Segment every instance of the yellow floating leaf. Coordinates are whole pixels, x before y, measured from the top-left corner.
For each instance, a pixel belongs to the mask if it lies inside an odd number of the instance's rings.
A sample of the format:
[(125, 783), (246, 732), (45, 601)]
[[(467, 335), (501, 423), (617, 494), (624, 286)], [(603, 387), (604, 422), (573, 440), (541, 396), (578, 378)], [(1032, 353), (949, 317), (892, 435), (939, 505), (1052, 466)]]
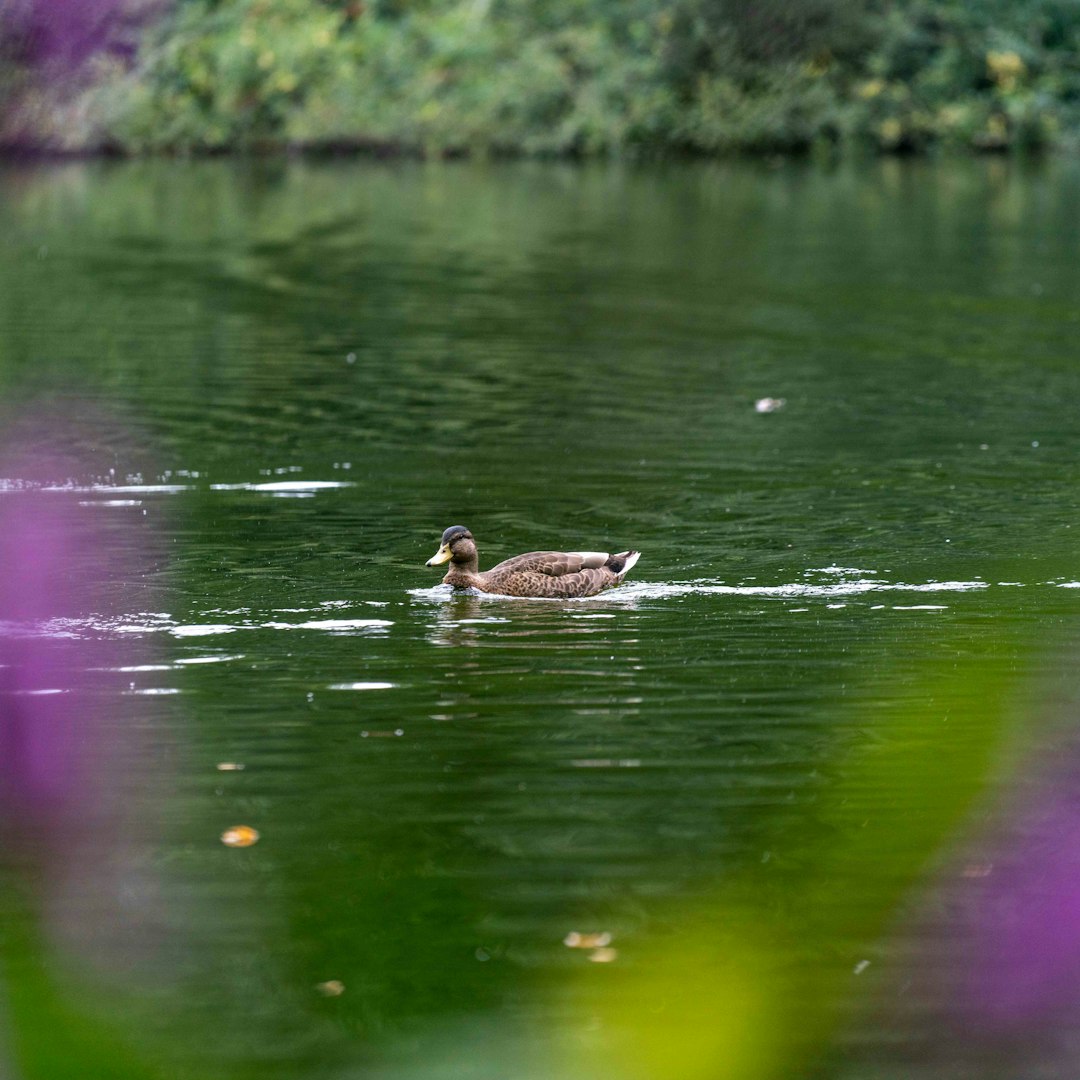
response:
[(221, 842), (227, 846), (234, 847), (250, 847), (259, 841), (259, 832), (247, 825), (237, 825), (225, 830), (221, 835)]

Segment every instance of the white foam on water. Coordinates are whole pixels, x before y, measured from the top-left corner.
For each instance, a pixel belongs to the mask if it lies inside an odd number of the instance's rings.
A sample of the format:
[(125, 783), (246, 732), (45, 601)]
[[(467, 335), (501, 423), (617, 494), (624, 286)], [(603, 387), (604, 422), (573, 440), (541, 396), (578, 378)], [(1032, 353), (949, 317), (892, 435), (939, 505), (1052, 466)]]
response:
[(244, 654), (236, 654), (232, 655), (212, 655), (177, 659), (174, 665), (179, 666), (221, 663), (243, 659)]
[(138, 664), (136, 665), (126, 665), (114, 667), (96, 668), (91, 670), (120, 673), (139, 673), (156, 672), (173, 670), (173, 665), (169, 664)]
[(873, 579), (858, 579), (824, 584), (796, 583), (773, 585), (730, 585), (704, 581), (695, 581), (683, 583), (631, 583), (599, 595), (617, 602), (632, 602), (645, 599), (661, 599), (689, 595), (724, 595), (749, 597), (804, 598), (825, 598), (846, 597), (885, 592), (952, 593), (986, 590), (989, 586), (985, 581), (935, 581), (920, 583), (896, 583)]
[(355, 486), (355, 482), (347, 481), (303, 480), (284, 481), (225, 483), (217, 483), (209, 485), (211, 491), (250, 491), (275, 493), (312, 494), (318, 491), (325, 490), (349, 488)]
[[(35, 492), (99, 495), (142, 495), (177, 494), (198, 490), (225, 491), (250, 491), (277, 494), (308, 495), (321, 491), (354, 487), (356, 482), (331, 480), (296, 480), (257, 482), (213, 483), (204, 488), (197, 484), (183, 483), (124, 483), (112, 484), (102, 483), (80, 484), (74, 482), (41, 484), (16, 478), (0, 478), (0, 494)], [(124, 500), (102, 500), (99, 505), (139, 505), (138, 501)], [(80, 505), (95, 505), (91, 501)]]
[[(204, 614), (242, 614), (250, 616), (247, 620), (238, 622), (181, 622), (165, 613), (133, 613), (127, 616), (95, 616), (46, 620), (39, 623), (0, 623), (0, 636), (75, 639), (100, 636), (104, 634), (131, 635), (146, 635), (165, 633), (178, 638), (208, 637), (257, 630), (319, 630), (332, 632), (371, 631), (380, 632), (393, 625), (391, 620), (371, 618), (347, 619), (316, 618), (293, 622), (275, 621), (254, 621), (248, 608), (236, 612), (210, 611)], [(177, 660), (175, 664), (217, 663), (244, 658), (242, 654), (184, 658)], [(159, 670), (157, 664), (104, 670)], [(290, 609), (299, 614), (315, 614), (326, 608), (321, 606), (315, 609)]]
[(330, 684), (326, 689), (338, 691), (360, 691), (377, 690), (394, 688), (397, 684), (391, 682), (369, 681), (358, 681), (356, 682), (351, 682)]
[[(990, 587), (987, 582), (979, 580), (934, 581), (919, 583), (890, 582), (879, 579), (860, 579), (823, 583), (798, 582), (773, 585), (730, 585), (710, 580), (668, 583), (631, 582), (589, 597), (568, 598), (575, 602), (608, 601), (618, 603), (631, 603), (643, 600), (665, 599), (689, 595), (721, 595), (751, 597), (802, 598), (825, 598), (848, 597), (880, 592), (942, 593), (984, 590)], [(466, 595), (489, 600), (519, 600), (568, 602), (566, 597), (524, 598), (484, 593), (474, 590), (463, 590), (456, 593), (450, 586), (440, 585), (431, 588), (409, 590), (409, 595), (422, 602), (443, 602), (453, 595)]]
[(51, 492), (65, 492), (115, 495), (126, 494), (176, 494), (194, 490), (196, 485), (184, 484), (123, 484), (117, 485), (93, 484), (85, 486), (69, 486), (63, 485), (45, 486), (39, 490)]
[(269, 622), (261, 624), (261, 628), (269, 629), (292, 630), (312, 629), (339, 632), (354, 630), (382, 629), (393, 625), (392, 621), (376, 619), (318, 619), (297, 623)]

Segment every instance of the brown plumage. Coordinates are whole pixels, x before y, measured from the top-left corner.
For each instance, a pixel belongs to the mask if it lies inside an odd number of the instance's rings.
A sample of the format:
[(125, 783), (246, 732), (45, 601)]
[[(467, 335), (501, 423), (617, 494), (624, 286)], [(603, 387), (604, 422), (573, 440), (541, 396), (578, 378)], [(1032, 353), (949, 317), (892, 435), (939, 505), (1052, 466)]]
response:
[(479, 572), (477, 547), (470, 531), (462, 526), (452, 526), (444, 531), (439, 551), (425, 564), (429, 566), (450, 562), (451, 566), (443, 582), (457, 588), (474, 588), (484, 592), (521, 597), (586, 597), (619, 584), (639, 558), (639, 552), (631, 550), (612, 555), (602, 552), (571, 552), (537, 551), (510, 558), (483, 572)]

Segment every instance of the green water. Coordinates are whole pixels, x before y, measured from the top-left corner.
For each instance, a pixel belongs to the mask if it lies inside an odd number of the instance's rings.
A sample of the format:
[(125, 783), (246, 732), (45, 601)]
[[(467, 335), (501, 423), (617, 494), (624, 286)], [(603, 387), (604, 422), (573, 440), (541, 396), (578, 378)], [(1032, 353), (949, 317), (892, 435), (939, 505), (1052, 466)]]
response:
[[(934, 1075), (949, 1065), (933, 1046), (905, 1061), (908, 1033), (888, 1003), (895, 937), (929, 885), (921, 875), (972, 813), (944, 793), (971, 791), (985, 817), (1010, 761), (1004, 704), (1056, 669), (1040, 646), (1069, 634), (1076, 617), (1080, 369), (1080, 168), (1068, 160), (1029, 167), (997, 160), (939, 165), (890, 161), (832, 171), (796, 166), (608, 167), (179, 162), (8, 167), (0, 175), (0, 407), (8, 437), (61, 449), (75, 469), (28, 485), (8, 470), (0, 500), (62, 500), (108, 541), (108, 608), (76, 611), (40, 632), (111, 646), (113, 788), (128, 813), (98, 844), (124, 851), (108, 874), (91, 858), (51, 870), (46, 896), (24, 902), (7, 938), (8, 1055), (28, 1077), (65, 1077), (99, 1051), (118, 1077), (450, 1077)], [(763, 1010), (757, 1026), (798, 1027), (802, 1001), (828, 1002), (776, 1060), (754, 1050), (729, 1074), (722, 1046), (705, 1066), (593, 1059), (608, 1029), (669, 992), (648, 980), (688, 939), (704, 955), (733, 909)], [(627, 585), (593, 600), (560, 602), (449, 595), (425, 564), (448, 524), (471, 527), (485, 564), (533, 548), (643, 551)], [(610, 933), (613, 955), (566, 947), (569, 932)], [(229, 851), (218, 836), (236, 823), (259, 830), (257, 846)], [(55, 1028), (74, 1032), (50, 1055), (43, 1050)], [(873, 845), (857, 847), (867, 821), (881, 825)], [(782, 942), (755, 954), (756, 932)]]

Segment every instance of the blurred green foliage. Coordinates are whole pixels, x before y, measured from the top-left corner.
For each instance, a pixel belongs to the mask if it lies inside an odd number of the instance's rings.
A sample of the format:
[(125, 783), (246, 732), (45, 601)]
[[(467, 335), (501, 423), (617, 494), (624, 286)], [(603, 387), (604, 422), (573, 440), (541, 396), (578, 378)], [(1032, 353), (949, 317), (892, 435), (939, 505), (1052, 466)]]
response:
[(946, 144), (986, 151), (1059, 145), (1074, 138), (1080, 119), (1080, 9), (1073, 0), (757, 0), (552, 0), (542, 5), (519, 0), (179, 0), (148, 26), (133, 63), (102, 65), (66, 139), (73, 146), (95, 141), (131, 151), (205, 151), (266, 146), (374, 147), (442, 154), (469, 153), (589, 154), (619, 152), (782, 152), (859, 144), (886, 151), (915, 151)]
[[(989, 654), (924, 666), (916, 700), (886, 708), (889, 738), (835, 762), (836, 782), (801, 835), (776, 836), (784, 849), (764, 863), (732, 876), (697, 906), (684, 909), (635, 961), (622, 966), (601, 1007), (604, 1021), (597, 1036), (585, 1045), (583, 1075), (643, 1080), (670, 1074), (691, 1080), (771, 1080), (816, 1074), (850, 1011), (851, 983), (870, 963), (851, 966), (867, 943), (886, 940), (900, 913), (939, 870), (982, 796), (1008, 774), (1007, 746), (1021, 714), (1031, 711), (1030, 690)], [(810, 942), (824, 949), (812, 963), (805, 961)], [(882, 850), (891, 853), (887, 871), (881, 874), (878, 860)], [(897, 794), (884, 807), (876, 796), (887, 788)], [(948, 724), (953, 742), (941, 740), (942, 724)]]

